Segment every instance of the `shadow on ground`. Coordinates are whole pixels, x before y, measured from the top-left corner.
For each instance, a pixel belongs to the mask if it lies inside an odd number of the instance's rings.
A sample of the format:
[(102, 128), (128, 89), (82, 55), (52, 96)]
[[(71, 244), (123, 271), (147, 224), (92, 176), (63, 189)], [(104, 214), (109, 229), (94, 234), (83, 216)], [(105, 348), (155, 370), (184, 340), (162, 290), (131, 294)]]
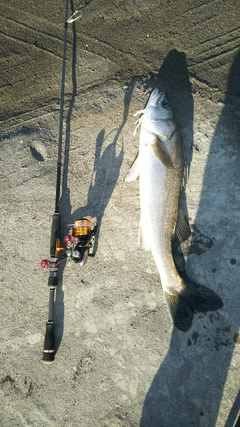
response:
[[(240, 93), (240, 54), (235, 57), (229, 76), (224, 107), (212, 139), (204, 176), (201, 197), (195, 222), (201, 222), (207, 208), (211, 213), (206, 217), (212, 221), (207, 227), (212, 233), (214, 244), (208, 253), (215, 250), (212, 260), (212, 273), (213, 281), (207, 285), (218, 292), (224, 301), (224, 308), (217, 312), (198, 315), (191, 330), (185, 334), (175, 329), (173, 331), (169, 351), (155, 376), (147, 394), (142, 411), (140, 427), (171, 427), (177, 423), (178, 427), (195, 426), (215, 426), (216, 424), (234, 347), (233, 337), (239, 326), (239, 307), (235, 301), (239, 299), (239, 286), (237, 287), (237, 256), (239, 256), (239, 229), (237, 225), (237, 217), (239, 213), (239, 197), (240, 173), (239, 169), (240, 153), (239, 137), (240, 127), (238, 118)], [(171, 63), (167, 57), (159, 74), (160, 79), (163, 72), (168, 80)], [(181, 100), (181, 82), (176, 72), (176, 79), (169, 84), (175, 87)], [(233, 426), (236, 410), (230, 414), (225, 427)], [(193, 117), (192, 101), (189, 110), (191, 122)], [(228, 186), (236, 186), (236, 191), (229, 193)], [(186, 68), (184, 75), (188, 74)], [(190, 91), (188, 95), (191, 101)], [(234, 236), (233, 230), (237, 231)], [(224, 260), (220, 259), (225, 256)]]
[[(72, 55), (72, 94), (69, 105), (66, 121), (66, 129), (65, 146), (63, 160), (64, 158), (62, 184), (62, 195), (60, 203), (60, 209), (62, 217), (62, 232), (68, 232), (67, 224), (71, 224), (76, 220), (88, 216), (97, 218), (98, 228), (94, 246), (94, 254), (96, 254), (98, 243), (98, 238), (101, 227), (101, 221), (117, 182), (119, 175), (124, 153), (123, 140), (120, 153), (117, 156), (117, 144), (121, 136), (122, 131), (128, 117), (130, 103), (134, 84), (126, 85), (124, 101), (124, 109), (122, 122), (118, 129), (113, 129), (110, 134), (106, 135), (103, 128), (97, 136), (95, 148), (95, 160), (92, 175), (95, 175), (95, 182), (89, 186), (86, 206), (81, 206), (73, 212), (71, 212), (71, 199), (70, 190), (68, 186), (68, 178), (69, 158), (71, 139), (71, 120), (77, 92), (76, 65), (76, 50), (77, 40), (75, 22), (73, 22), (72, 27), (73, 36)], [(62, 264), (59, 269), (59, 283), (56, 295), (56, 353), (60, 345), (62, 339), (64, 326), (64, 294), (62, 288), (62, 283), (64, 268)], [(112, 141), (102, 153), (103, 144), (106, 139), (112, 139)], [(73, 1), (71, 1), (71, 6), (72, 12), (75, 10), (73, 6)]]

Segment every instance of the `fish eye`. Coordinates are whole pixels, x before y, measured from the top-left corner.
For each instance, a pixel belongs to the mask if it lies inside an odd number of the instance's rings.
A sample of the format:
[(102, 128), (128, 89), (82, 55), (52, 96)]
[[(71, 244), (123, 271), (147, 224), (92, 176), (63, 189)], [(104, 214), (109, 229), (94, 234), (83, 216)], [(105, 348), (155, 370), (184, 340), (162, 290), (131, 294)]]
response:
[(161, 104), (163, 108), (167, 108), (171, 106), (170, 105), (169, 102), (165, 99), (164, 99)]

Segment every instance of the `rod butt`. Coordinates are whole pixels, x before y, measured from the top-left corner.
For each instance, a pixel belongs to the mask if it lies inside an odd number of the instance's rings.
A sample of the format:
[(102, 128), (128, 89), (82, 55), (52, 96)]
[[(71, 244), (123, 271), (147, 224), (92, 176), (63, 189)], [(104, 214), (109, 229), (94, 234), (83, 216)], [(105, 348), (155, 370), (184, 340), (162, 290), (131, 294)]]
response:
[(46, 327), (46, 332), (44, 342), (43, 359), (42, 357), (43, 362), (49, 364), (53, 362), (54, 361), (55, 351), (55, 340), (54, 327), (54, 323), (52, 322), (47, 322)]

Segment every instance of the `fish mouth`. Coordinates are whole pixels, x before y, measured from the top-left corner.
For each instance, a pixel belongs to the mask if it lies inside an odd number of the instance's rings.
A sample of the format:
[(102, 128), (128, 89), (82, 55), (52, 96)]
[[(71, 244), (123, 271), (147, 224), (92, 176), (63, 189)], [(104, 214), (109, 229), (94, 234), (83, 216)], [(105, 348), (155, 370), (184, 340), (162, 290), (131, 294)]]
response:
[(149, 105), (157, 107), (156, 106), (160, 104), (165, 97), (165, 93), (164, 92), (160, 92), (159, 89), (155, 88), (151, 94), (148, 103)]

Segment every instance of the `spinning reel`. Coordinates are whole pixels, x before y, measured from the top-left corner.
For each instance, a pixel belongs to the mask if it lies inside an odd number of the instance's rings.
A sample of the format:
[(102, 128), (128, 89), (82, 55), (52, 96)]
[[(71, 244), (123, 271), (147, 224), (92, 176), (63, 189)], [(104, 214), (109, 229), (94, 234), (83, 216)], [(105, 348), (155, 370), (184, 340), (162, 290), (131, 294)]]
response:
[(40, 266), (44, 269), (49, 267), (50, 269), (57, 268), (59, 264), (67, 258), (73, 260), (77, 264), (83, 266), (86, 262), (88, 258), (88, 255), (93, 256), (93, 252), (95, 236), (97, 231), (97, 223), (95, 218), (85, 217), (76, 221), (75, 219), (74, 224), (67, 225), (70, 227), (69, 232), (65, 235), (63, 239), (66, 246), (65, 248), (60, 246), (60, 239), (57, 239), (55, 251), (55, 257), (51, 257), (50, 260), (45, 259), (41, 261)]

